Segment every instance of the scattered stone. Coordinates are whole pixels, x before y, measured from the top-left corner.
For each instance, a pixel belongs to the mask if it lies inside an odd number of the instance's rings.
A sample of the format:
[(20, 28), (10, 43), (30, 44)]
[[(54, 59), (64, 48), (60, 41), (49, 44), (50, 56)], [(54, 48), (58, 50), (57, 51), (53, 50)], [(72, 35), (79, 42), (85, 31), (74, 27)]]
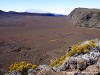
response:
[(7, 73), (4, 75), (23, 75), (18, 71), (12, 71), (14, 72)]
[(37, 69), (40, 70), (47, 68), (48, 68), (48, 65), (39, 65)]
[(27, 74), (30, 75), (35, 75), (37, 74), (31, 73)]
[(0, 47), (3, 46), (5, 46), (5, 42), (3, 41), (0, 42)]
[(4, 75), (4, 74), (8, 72), (2, 69), (0, 69), (0, 75)]
[(51, 70), (53, 72), (57, 72), (57, 67), (52, 67)]
[(28, 69), (27, 73), (30, 74), (36, 73), (36, 69)]

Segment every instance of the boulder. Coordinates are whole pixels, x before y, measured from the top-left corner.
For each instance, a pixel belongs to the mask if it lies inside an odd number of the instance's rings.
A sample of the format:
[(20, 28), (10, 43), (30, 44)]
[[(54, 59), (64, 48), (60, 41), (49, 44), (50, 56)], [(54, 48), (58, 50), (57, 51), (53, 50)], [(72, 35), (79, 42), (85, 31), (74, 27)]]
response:
[(57, 68), (58, 73), (60, 71), (67, 71), (65, 70), (69, 69), (69, 64), (66, 62), (67, 63), (63, 64)]
[(82, 73), (86, 73), (86, 75), (99, 75), (100, 73), (100, 68), (98, 67), (96, 66), (98, 65), (93, 65), (89, 66), (85, 69), (87, 70), (82, 71)]
[(83, 58), (81, 58), (77, 57), (77, 69), (82, 70), (86, 69), (87, 65), (86, 59), (85, 61)]
[(100, 57), (99, 57), (97, 62), (96, 65), (99, 69), (100, 67)]
[(99, 50), (93, 50), (95, 51), (91, 51), (90, 53), (87, 53), (83, 55), (79, 55), (78, 57), (83, 58), (85, 60), (87, 60), (85, 61), (91, 65), (95, 63), (97, 58), (100, 57), (100, 53)]
[(79, 57), (70, 57), (68, 61), (68, 63), (71, 69), (76, 69), (83, 70), (87, 67), (87, 63), (86, 62), (83, 58)]

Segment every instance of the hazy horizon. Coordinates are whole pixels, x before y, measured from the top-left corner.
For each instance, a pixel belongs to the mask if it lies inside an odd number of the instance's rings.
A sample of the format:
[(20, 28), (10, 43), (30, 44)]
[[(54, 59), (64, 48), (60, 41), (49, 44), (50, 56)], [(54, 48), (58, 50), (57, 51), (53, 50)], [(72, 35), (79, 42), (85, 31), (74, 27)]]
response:
[(81, 7), (86, 8), (95, 8), (100, 9), (100, 3), (99, 5), (100, 0), (0, 0), (0, 10), (9, 11), (13, 11), (22, 12), (26, 11), (33, 12), (42, 12), (42, 13), (46, 12), (59, 14), (63, 14), (67, 15), (75, 8)]

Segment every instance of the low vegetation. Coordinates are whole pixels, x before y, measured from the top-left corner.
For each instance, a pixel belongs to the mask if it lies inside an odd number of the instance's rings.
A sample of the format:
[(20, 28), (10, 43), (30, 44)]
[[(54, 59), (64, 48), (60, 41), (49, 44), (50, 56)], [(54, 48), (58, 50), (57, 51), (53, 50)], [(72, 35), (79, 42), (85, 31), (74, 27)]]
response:
[(37, 68), (37, 65), (34, 65), (30, 63), (26, 63), (24, 60), (23, 62), (15, 63), (13, 64), (9, 67), (10, 71), (15, 71), (16, 70), (21, 72), (22, 73), (26, 74), (28, 69), (32, 68), (33, 69)]
[[(67, 64), (63, 65), (63, 67), (62, 68), (58, 68), (61, 67), (63, 63), (64, 64), (64, 62), (68, 62), (66, 60), (66, 58), (70, 57), (74, 57), (74, 60), (76, 56), (77, 57), (81, 54), (82, 55), (86, 55), (86, 53), (89, 54), (87, 53), (93, 52), (94, 47), (96, 50), (97, 44), (98, 43), (94, 40), (89, 40), (91, 41), (86, 41), (81, 43), (80, 41), (78, 44), (74, 45), (71, 47), (70, 48), (68, 52), (66, 54), (52, 62), (49, 66), (43, 66), (45, 65), (40, 66), (39, 64), (39, 66), (31, 64), (32, 63), (28, 63), (24, 61), (22, 62), (12, 64), (9, 68), (11, 73), (15, 71), (19, 71), (22, 75), (26, 75), (31, 74), (31, 70), (33, 74), (35, 72), (33, 72), (35, 69), (36, 73), (46, 73), (47, 74), (51, 72), (51, 69), (53, 72), (53, 70), (57, 72), (61, 70), (65, 71), (65, 67), (67, 67), (65, 65)], [(84, 60), (84, 59), (81, 61), (82, 60), (80, 59), (79, 59), (81, 62), (81, 64), (80, 66), (80, 64), (78, 64), (80, 67), (79, 68), (85, 69), (86, 67), (85, 68), (81, 66), (82, 65), (85, 65), (87, 64), (84, 62), (82, 62)], [(54, 70), (53, 68), (56, 67), (57, 69)], [(73, 65), (69, 63), (70, 64), (66, 63), (69, 65)], [(94, 53), (95, 55), (95, 52)]]
[(70, 57), (75, 55), (84, 54), (90, 52), (91, 48), (96, 47), (95, 41), (91, 40), (86, 44), (81, 45), (83, 44), (79, 42), (77, 45), (72, 46), (70, 51), (65, 55), (60, 58), (56, 59), (55, 61), (50, 64), (50, 67), (55, 66), (56, 67), (60, 66), (67, 57)]

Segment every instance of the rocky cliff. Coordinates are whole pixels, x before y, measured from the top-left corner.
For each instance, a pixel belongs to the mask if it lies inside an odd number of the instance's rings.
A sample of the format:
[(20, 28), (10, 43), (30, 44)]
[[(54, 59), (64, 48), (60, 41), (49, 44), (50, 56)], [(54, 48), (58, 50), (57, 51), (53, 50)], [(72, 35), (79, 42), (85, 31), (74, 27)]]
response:
[(68, 16), (72, 23), (77, 26), (83, 27), (87, 27), (100, 28), (100, 9), (96, 9), (82, 8), (76, 8), (68, 15), (70, 16)]

